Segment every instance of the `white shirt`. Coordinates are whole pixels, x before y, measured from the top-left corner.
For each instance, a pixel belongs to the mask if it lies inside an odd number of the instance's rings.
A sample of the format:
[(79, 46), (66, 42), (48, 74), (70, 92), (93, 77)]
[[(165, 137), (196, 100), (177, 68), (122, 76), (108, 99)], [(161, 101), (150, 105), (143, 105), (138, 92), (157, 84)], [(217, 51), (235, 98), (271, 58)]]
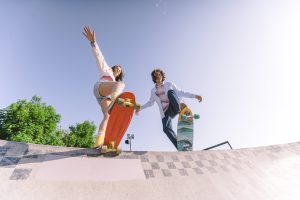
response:
[(98, 45), (95, 41), (94, 43), (91, 43), (92, 48), (94, 56), (95, 56), (97, 65), (99, 70), (99, 74), (100, 82), (104, 82), (113, 81), (113, 82), (115, 81), (115, 77), (114, 77), (112, 68), (108, 66), (101, 51), (100, 50)]
[[(183, 97), (190, 98), (195, 98), (196, 96), (197, 95), (187, 92), (186, 92), (182, 90), (177, 87), (176, 86), (176, 85), (171, 82), (165, 82), (163, 85), (164, 90), (165, 94), (167, 94), (169, 90), (173, 90), (179, 99), (180, 103)], [(142, 110), (148, 107), (153, 106), (154, 102), (156, 102), (159, 108), (161, 116), (161, 118), (163, 118), (165, 117), (163, 109), (160, 98), (156, 95), (156, 87), (155, 87), (151, 90), (151, 94), (150, 98), (148, 102), (141, 106), (141, 110)]]

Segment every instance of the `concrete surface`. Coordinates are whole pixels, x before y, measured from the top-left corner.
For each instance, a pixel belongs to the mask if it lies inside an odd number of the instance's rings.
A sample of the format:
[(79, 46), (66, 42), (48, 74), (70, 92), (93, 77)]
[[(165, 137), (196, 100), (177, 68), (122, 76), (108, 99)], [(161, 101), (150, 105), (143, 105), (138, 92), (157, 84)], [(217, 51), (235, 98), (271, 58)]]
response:
[(300, 142), (262, 147), (228, 150), (219, 150), (184, 152), (124, 152), (116, 157), (99, 155), (99, 151), (92, 149), (66, 148), (11, 142), (0, 140), (0, 200), (18, 199), (27, 200), (38, 199), (47, 200), (54, 199), (75, 200), (104, 199), (111, 200), (136, 199), (175, 200), (184, 199), (227, 200), (231, 199), (256, 200), (264, 199), (281, 200), (295, 200), (300, 199)]

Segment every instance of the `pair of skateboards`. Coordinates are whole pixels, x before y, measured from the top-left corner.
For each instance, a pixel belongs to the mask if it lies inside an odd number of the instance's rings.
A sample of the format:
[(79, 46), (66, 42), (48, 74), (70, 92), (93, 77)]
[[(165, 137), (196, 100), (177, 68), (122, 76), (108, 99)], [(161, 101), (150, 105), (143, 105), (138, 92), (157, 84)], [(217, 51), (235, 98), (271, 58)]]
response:
[[(121, 153), (121, 148), (120, 150), (119, 145), (131, 121), (134, 111), (139, 105), (136, 103), (134, 94), (130, 92), (125, 92), (120, 95), (116, 99), (112, 108), (110, 111), (110, 117), (107, 126), (104, 142), (104, 144), (101, 149), (101, 154), (111, 153), (109, 154), (117, 155)], [(178, 118), (177, 135), (177, 151), (193, 151), (193, 119), (199, 119), (199, 115), (193, 115), (192, 111), (188, 107), (184, 107), (181, 111)]]
[(131, 121), (134, 111), (138, 105), (135, 100), (135, 96), (133, 93), (129, 92), (124, 92), (116, 98), (115, 102), (110, 111), (109, 110), (110, 115), (107, 126), (103, 145), (101, 148), (101, 154), (106, 154), (117, 155), (121, 153), (121, 148), (120, 150), (119, 145)]

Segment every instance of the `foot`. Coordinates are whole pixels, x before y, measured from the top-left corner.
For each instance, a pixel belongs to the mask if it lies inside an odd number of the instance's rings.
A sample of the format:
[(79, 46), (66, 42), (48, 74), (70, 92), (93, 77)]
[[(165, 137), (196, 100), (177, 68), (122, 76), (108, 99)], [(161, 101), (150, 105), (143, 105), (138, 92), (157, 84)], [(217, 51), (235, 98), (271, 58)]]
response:
[(180, 111), (184, 109), (184, 108), (188, 106), (184, 103), (180, 103)]
[(112, 149), (105, 145), (103, 146), (102, 146), (101, 150), (101, 154), (109, 154), (111, 156), (115, 156), (119, 155), (122, 151), (122, 149), (118, 147), (119, 148), (114, 148)]
[(99, 149), (103, 146), (104, 140), (104, 135), (98, 135), (96, 138), (95, 145), (94, 143), (94, 148)]

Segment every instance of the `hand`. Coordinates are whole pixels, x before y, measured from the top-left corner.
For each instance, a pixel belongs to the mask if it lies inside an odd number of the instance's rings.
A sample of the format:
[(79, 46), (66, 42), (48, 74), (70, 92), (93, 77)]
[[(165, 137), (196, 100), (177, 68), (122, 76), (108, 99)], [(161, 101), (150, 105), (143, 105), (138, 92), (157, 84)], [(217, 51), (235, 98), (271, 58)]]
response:
[(95, 31), (93, 31), (90, 27), (86, 26), (84, 28), (84, 32), (82, 32), (85, 37), (91, 42), (95, 42), (96, 40)]
[(199, 102), (199, 104), (202, 100), (202, 97), (200, 95), (196, 95), (195, 97)]
[(136, 106), (135, 110), (135, 114), (138, 115), (139, 115), (140, 110), (141, 106), (139, 105), (137, 106)]

